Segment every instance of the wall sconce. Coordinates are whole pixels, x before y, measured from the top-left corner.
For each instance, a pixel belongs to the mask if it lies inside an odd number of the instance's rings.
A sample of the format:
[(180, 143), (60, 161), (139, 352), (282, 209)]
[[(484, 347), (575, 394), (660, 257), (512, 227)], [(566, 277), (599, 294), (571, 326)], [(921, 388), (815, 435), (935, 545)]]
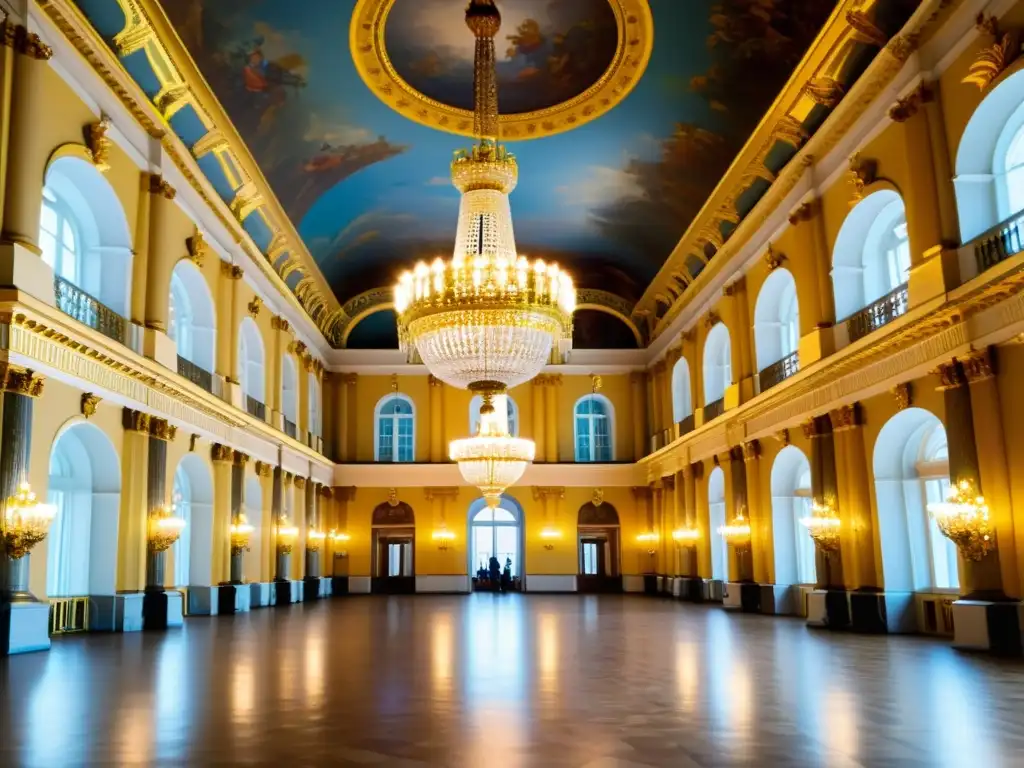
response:
[(739, 512), (736, 516), (731, 524), (719, 527), (717, 532), (726, 540), (727, 544), (737, 548), (743, 548), (749, 545), (751, 541), (751, 530), (750, 526), (742, 512)]
[(996, 547), (989, 524), (989, 509), (983, 497), (976, 494), (973, 483), (969, 480), (960, 480), (956, 485), (951, 487), (945, 501), (927, 505), (928, 512), (934, 517), (941, 532), (955, 544), (964, 558), (976, 562), (981, 560)]
[(306, 550), (312, 552), (319, 552), (326, 539), (326, 533), (320, 530), (315, 529), (308, 531), (307, 535)]
[(294, 526), (290, 525), (287, 518), (282, 518), (277, 527), (277, 552), (280, 554), (291, 554), (298, 535), (298, 529)]
[(235, 523), (230, 526), (230, 550), (232, 555), (237, 555), (250, 550), (250, 536), (254, 531), (254, 527), (248, 523), (245, 515), (239, 515)]
[(7, 499), (4, 517), (3, 535), (4, 550), (11, 559), (18, 560), (28, 554), (33, 547), (44, 539), (56, 514), (56, 506), (38, 503), (27, 482), (22, 482), (14, 496)]
[(153, 552), (163, 552), (170, 548), (180, 537), (186, 525), (186, 520), (175, 515), (175, 505), (169, 505), (159, 510), (149, 518), (149, 529), (148, 533), (149, 549)]
[(453, 542), (455, 538), (455, 533), (446, 527), (442, 527), (433, 531), (432, 538), (437, 544), (439, 551), (447, 551), (451, 542)]
[(336, 530), (332, 530), (328, 535), (334, 549), (334, 557), (341, 558), (345, 558), (348, 554), (346, 550), (338, 548), (348, 543), (352, 537), (346, 532), (340, 532)]
[(672, 537), (676, 544), (681, 547), (694, 547), (701, 537), (701, 533), (698, 528), (690, 527), (683, 527), (673, 531)]
[(818, 548), (826, 554), (837, 551), (840, 545), (840, 528), (841, 522), (835, 509), (835, 500), (827, 499), (821, 503), (814, 501), (812, 505), (812, 515), (802, 518), (798, 521), (805, 527)]
[(543, 547), (549, 551), (553, 550), (557, 540), (562, 538), (562, 530), (549, 526), (547, 526), (541, 530), (540, 537), (544, 542)]
[(653, 531), (648, 531), (637, 535), (636, 539), (638, 543), (645, 547), (648, 554), (653, 557), (657, 552), (657, 545), (659, 538), (657, 533)]

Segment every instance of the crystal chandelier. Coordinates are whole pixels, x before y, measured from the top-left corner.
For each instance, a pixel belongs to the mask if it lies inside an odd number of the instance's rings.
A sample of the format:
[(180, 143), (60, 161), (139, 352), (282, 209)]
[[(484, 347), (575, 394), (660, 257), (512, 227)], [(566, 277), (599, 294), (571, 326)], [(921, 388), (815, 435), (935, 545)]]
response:
[(186, 521), (176, 515), (176, 506), (172, 504), (164, 507), (149, 517), (148, 547), (151, 551), (157, 553), (166, 551), (179, 539), (186, 525)]
[(827, 498), (822, 504), (815, 500), (812, 504), (812, 510), (811, 515), (800, 519), (800, 523), (805, 527), (817, 547), (825, 554), (837, 551), (840, 545), (840, 531), (841, 521), (835, 509), (835, 502)]
[(247, 518), (244, 514), (240, 514), (234, 523), (230, 527), (229, 531), (230, 537), (230, 550), (232, 555), (238, 555), (250, 551), (250, 538), (255, 529), (252, 525), (248, 523)]
[(745, 509), (741, 508), (737, 513), (732, 522), (728, 525), (720, 526), (717, 531), (728, 544), (739, 549), (743, 549), (750, 545), (751, 541), (751, 528), (745, 514)]
[(533, 442), (509, 436), (504, 408), (495, 408), (508, 389), (533, 379), (549, 361), (553, 348), (562, 353), (570, 349), (576, 296), (571, 278), (555, 264), (528, 260), (516, 252), (509, 198), (519, 178), (515, 157), (500, 144), (494, 40), (502, 20), (492, 0), (470, 0), (465, 21), (476, 38), (474, 74), (474, 131), (479, 142), (470, 150), (456, 152), (451, 167), (452, 182), (462, 195), (453, 258), (446, 262), (439, 257), (430, 264), (421, 262), (401, 276), (394, 292), (400, 344), (413, 360), (415, 352), (435, 377), (452, 386), (482, 395), (480, 428), (476, 436), (451, 442), (450, 457), (457, 462), (466, 481), (480, 488), (490, 508), (497, 507), (502, 491), (520, 479), (535, 453)]

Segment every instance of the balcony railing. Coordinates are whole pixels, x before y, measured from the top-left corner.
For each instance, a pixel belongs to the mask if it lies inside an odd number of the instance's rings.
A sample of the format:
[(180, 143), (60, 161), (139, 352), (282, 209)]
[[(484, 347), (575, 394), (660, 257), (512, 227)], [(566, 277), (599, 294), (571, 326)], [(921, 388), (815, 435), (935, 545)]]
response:
[(265, 421), (266, 417), (266, 408), (265, 404), (257, 400), (253, 397), (246, 394), (245, 399), (246, 411), (255, 418)]
[(683, 436), (694, 430), (695, 426), (695, 415), (692, 413), (678, 422), (679, 435)]
[(295, 440), (297, 436), (297, 427), (296, 423), (286, 418), (284, 420), (284, 433)]
[(722, 398), (705, 405), (703, 409), (704, 419), (704, 423), (707, 423), (720, 416), (725, 413), (725, 407), (724, 398)]
[(1021, 228), (1024, 223), (1024, 214), (1020, 213), (991, 229), (973, 241), (974, 256), (979, 274), (1008, 258), (1024, 251), (1024, 240), (1022, 236)]
[(54, 281), (56, 306), (61, 311), (87, 326), (120, 343), (125, 344), (127, 320), (75, 285), (61, 277), (57, 276)]
[(849, 339), (851, 343), (865, 337), (874, 331), (886, 325), (906, 313), (909, 307), (907, 285), (904, 284), (851, 316), (845, 321), (847, 326)]
[(758, 375), (759, 391), (764, 392), (797, 373), (799, 369), (799, 361), (798, 352), (794, 352), (789, 355), (763, 369)]
[(189, 360), (179, 355), (177, 358), (177, 371), (179, 375), (208, 392), (213, 393), (213, 374)]

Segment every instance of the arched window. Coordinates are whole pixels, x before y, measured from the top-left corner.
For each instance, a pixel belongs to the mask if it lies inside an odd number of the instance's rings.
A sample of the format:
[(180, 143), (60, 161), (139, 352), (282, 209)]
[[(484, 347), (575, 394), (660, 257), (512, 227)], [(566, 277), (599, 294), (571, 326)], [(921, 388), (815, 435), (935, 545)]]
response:
[(1017, 71), (995, 85), (974, 112), (965, 129), (957, 151), (954, 180), (962, 241), (966, 243), (1024, 210), (1024, 71)]
[(213, 301), (207, 284), (198, 268), (191, 261), (183, 260), (176, 265), (172, 274), (169, 300), (168, 329), (169, 336), (176, 342), (178, 356), (211, 374), (215, 365), (215, 318)]
[(758, 295), (754, 313), (755, 321), (754, 325), (758, 371), (763, 370), (797, 351), (799, 343), (799, 311), (795, 281), (791, 273), (782, 267), (772, 272), (765, 281)]
[(883, 426), (876, 441), (873, 459), (884, 582), (887, 591), (926, 591), (932, 589), (956, 589), (959, 584), (957, 552), (953, 544), (943, 537), (936, 524), (927, 511), (927, 503), (943, 500), (950, 486), (946, 434), (941, 421), (930, 412), (917, 408), (908, 408), (896, 414)]
[(605, 463), (614, 461), (614, 410), (611, 402), (606, 397), (596, 394), (590, 394), (578, 400), (574, 408), (575, 450), (575, 462), (592, 462)]
[(846, 319), (908, 282), (911, 257), (904, 203), (899, 194), (890, 190), (883, 190), (867, 196), (850, 212), (837, 237), (833, 258), (832, 274), (837, 318)]
[(173, 546), (174, 580), (174, 586), (186, 586), (190, 585), (191, 563), (191, 540), (190, 536), (193, 521), (191, 512), (193, 496), (188, 475), (184, 468), (180, 464), (174, 475), (173, 488), (173, 501), (177, 517), (186, 521), (186, 528), (184, 533)]
[(728, 580), (728, 544), (719, 532), (720, 527), (725, 525), (726, 515), (724, 470), (717, 466), (710, 474), (708, 482), (708, 494), (712, 572), (712, 578), (724, 581)]
[(384, 397), (378, 403), (375, 410), (375, 462), (415, 462), (415, 410), (412, 400), (404, 395), (396, 393)]
[(47, 554), (47, 596), (60, 597), (115, 594), (118, 526), (121, 475), (118, 455), (109, 438), (94, 424), (77, 423), (58, 434), (51, 450), (47, 501), (55, 506), (57, 512), (46, 540)]
[(726, 390), (732, 383), (731, 341), (729, 332), (724, 323), (717, 323), (710, 331), (705, 342), (704, 351), (704, 401), (705, 406), (723, 399)]
[(298, 414), (298, 375), (295, 363), (290, 353), (285, 353), (282, 360), (282, 411), (285, 421), (285, 432), (292, 437), (296, 437)]
[(308, 385), (309, 419), (309, 430), (315, 437), (322, 437), (322, 415), (321, 392), (321, 384), (317, 375), (311, 372), (307, 377)]
[(775, 567), (775, 583), (783, 585), (792, 584), (814, 584), (816, 580), (816, 557), (815, 546), (807, 530), (799, 521), (811, 514), (812, 497), (810, 464), (804, 453), (797, 447), (790, 445), (780, 451), (772, 466), (771, 481)]
[(677, 423), (682, 421), (692, 414), (691, 386), (689, 366), (687, 360), (682, 357), (674, 364), (672, 375), (672, 392), (673, 420)]
[[(123, 318), (129, 314), (132, 264), (132, 238), (120, 200), (107, 179), (90, 163), (78, 157), (62, 157), (50, 164), (46, 173), (40, 217), (39, 244), (43, 259), (66, 284), (78, 289)], [(61, 288), (57, 296), (59, 308), (86, 324), (100, 327), (96, 307), (86, 308), (86, 303)]]
[[(499, 395), (494, 398), (494, 405), (496, 414), (501, 414), (501, 401), (506, 400), (507, 428), (508, 434), (515, 437), (519, 436), (519, 424), (518, 407), (513, 398), (507, 395)], [(480, 422), (480, 410), (482, 406), (482, 397), (478, 395), (472, 398), (470, 402), (470, 435), (476, 435), (478, 431)]]
[(477, 499), (470, 506), (469, 512), (470, 524), (470, 538), (469, 567), (471, 576), (477, 576), (481, 570), (487, 571), (492, 555), (497, 558), (502, 569), (509, 560), (512, 578), (520, 577), (522, 573), (522, 553), (521, 540), (522, 510), (517, 500), (503, 496), (498, 507), (493, 510), (487, 507), (483, 499)]
[(252, 318), (247, 317), (242, 320), (239, 336), (239, 369), (238, 373), (242, 391), (244, 396), (254, 402), (247, 400), (246, 407), (252, 412), (254, 404), (265, 404), (265, 359), (263, 341), (259, 330)]

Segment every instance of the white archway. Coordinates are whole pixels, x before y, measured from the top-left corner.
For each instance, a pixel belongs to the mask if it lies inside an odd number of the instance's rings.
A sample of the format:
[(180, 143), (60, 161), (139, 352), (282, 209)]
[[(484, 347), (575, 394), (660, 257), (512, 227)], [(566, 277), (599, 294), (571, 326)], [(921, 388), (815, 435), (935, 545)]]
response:
[(265, 355), (263, 341), (258, 327), (252, 318), (247, 317), (242, 320), (239, 332), (239, 342), (238, 373), (243, 395), (253, 398), (256, 402), (265, 404)]
[(416, 416), (414, 402), (407, 396), (396, 392), (380, 399), (375, 407), (374, 422), (374, 460), (378, 462), (415, 462), (415, 444)]
[(712, 578), (724, 581), (728, 580), (728, 546), (718, 529), (726, 524), (725, 481), (724, 472), (721, 467), (716, 467), (711, 473), (708, 479), (708, 496), (710, 531), (709, 530), (712, 570)]
[(297, 425), (298, 421), (298, 374), (295, 362), (291, 354), (285, 353), (282, 359), (282, 413), (285, 419), (293, 425)]
[(948, 455), (945, 429), (938, 417), (925, 409), (909, 408), (894, 415), (883, 427), (878, 436), (874, 450), (873, 464), (885, 590), (895, 592), (922, 591), (934, 589), (956, 589), (959, 583), (956, 547), (942, 535), (926, 508), (928, 503), (942, 501), (949, 487)]
[(121, 481), (120, 464), (116, 450), (104, 432), (93, 424), (78, 421), (60, 432), (51, 448), (47, 501), (56, 507), (57, 512), (47, 539), (47, 596), (60, 597), (115, 594)]
[[(253, 530), (250, 536), (250, 550), (244, 554), (244, 574), (248, 582), (257, 582), (261, 580), (261, 566), (263, 562), (263, 491), (258, 476), (250, 474), (245, 477), (244, 490), (244, 513)], [(293, 525), (297, 524), (293, 516)], [(304, 499), (302, 505), (304, 511)]]
[(59, 157), (49, 165), (46, 173), (40, 224), (40, 246), (44, 260), (53, 268), (56, 274), (124, 318), (129, 317), (132, 268), (132, 238), (120, 199), (106, 178), (90, 163), (80, 157)]
[(844, 320), (908, 282), (911, 259), (904, 200), (893, 190), (881, 190), (867, 196), (853, 208), (842, 225), (834, 247), (832, 276), (837, 318)]
[(474, 500), (469, 506), (468, 517), (469, 532), (468, 565), (470, 577), (476, 575), (480, 568), (487, 569), (491, 555), (498, 557), (500, 567), (504, 568), (507, 559), (511, 559), (511, 574), (513, 578), (523, 577), (523, 549), (524, 512), (522, 506), (513, 496), (502, 495), (499, 506), (493, 510), (489, 509), (482, 497)]
[(607, 463), (615, 461), (615, 419), (614, 406), (608, 398), (602, 395), (592, 393), (579, 399), (574, 406), (574, 438), (576, 462), (590, 462)]
[[(504, 410), (507, 420), (506, 427), (509, 434), (515, 437), (519, 437), (519, 409), (513, 398), (507, 395), (499, 395), (494, 397), (493, 403), (495, 410), (495, 415), (499, 416)], [(482, 406), (482, 396), (476, 395), (471, 399), (469, 411), (470, 421), (470, 435), (476, 435), (478, 431), (480, 422), (480, 410)], [(502, 400), (506, 406), (502, 409)]]
[(815, 546), (806, 528), (800, 524), (800, 519), (810, 516), (812, 500), (811, 485), (811, 467), (806, 455), (797, 447), (790, 445), (781, 449), (772, 466), (771, 479), (775, 573), (775, 583), (780, 585), (816, 583)]
[(682, 421), (693, 413), (691, 390), (691, 382), (689, 366), (686, 358), (680, 357), (673, 367), (671, 385), (673, 413), (673, 420), (677, 423)]
[(723, 399), (727, 388), (733, 383), (731, 351), (731, 339), (729, 331), (724, 323), (719, 322), (710, 331), (705, 342), (703, 359), (704, 401), (705, 406)]
[(769, 275), (762, 286), (755, 305), (754, 324), (757, 365), (759, 372), (796, 352), (798, 348), (800, 335), (799, 320), (799, 310), (795, 280), (787, 269), (778, 268)]
[(212, 573), (213, 535), (213, 484), (210, 466), (196, 453), (188, 453), (181, 458), (173, 477), (173, 499), (179, 515), (187, 521), (184, 534), (174, 546), (174, 582), (176, 586), (209, 586)]
[(177, 343), (177, 355), (209, 373), (214, 372), (215, 358), (216, 318), (213, 300), (206, 281), (195, 264), (188, 260), (181, 260), (172, 271), (169, 301), (168, 324), (169, 335)]
[(954, 180), (962, 241), (968, 242), (1024, 209), (1024, 69), (1009, 76), (992, 89), (975, 111), (966, 127), (957, 152)]

